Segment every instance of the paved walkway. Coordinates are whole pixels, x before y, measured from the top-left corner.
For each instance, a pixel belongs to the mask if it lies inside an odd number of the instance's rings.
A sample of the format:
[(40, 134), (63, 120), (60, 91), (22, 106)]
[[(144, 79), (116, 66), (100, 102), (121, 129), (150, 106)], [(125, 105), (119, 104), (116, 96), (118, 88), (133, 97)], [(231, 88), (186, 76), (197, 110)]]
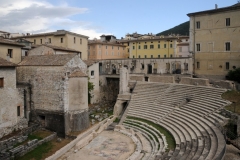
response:
[(240, 158), (240, 150), (235, 147), (232, 145), (226, 145), (226, 153), (224, 159), (225, 160), (239, 160)]
[(68, 157), (63, 159), (65, 160), (124, 160), (130, 156), (134, 151), (135, 147), (135, 145), (131, 139), (131, 138), (117, 132), (111, 131), (103, 131), (86, 146), (80, 150), (79, 151), (75, 151), (72, 149), (62, 157)]

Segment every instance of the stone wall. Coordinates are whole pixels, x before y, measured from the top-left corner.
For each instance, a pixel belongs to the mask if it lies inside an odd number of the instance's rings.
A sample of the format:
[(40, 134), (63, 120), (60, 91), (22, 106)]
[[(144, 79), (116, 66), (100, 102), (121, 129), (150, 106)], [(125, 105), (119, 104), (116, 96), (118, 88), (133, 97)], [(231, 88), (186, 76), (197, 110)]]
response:
[[(0, 88), (0, 137), (1, 137), (10, 133), (15, 130), (26, 127), (24, 119), (24, 111), (23, 94), (23, 90), (19, 89), (16, 88), (16, 71), (15, 67), (6, 67), (8, 68), (1, 67), (0, 70), (0, 78), (4, 78), (4, 86)], [(20, 112), (18, 115), (18, 107)], [(21, 123), (24, 122), (23, 124)]]
[(205, 86), (209, 86), (209, 80), (208, 79), (198, 78), (184, 77), (182, 77), (180, 81), (180, 84), (196, 85)]
[(152, 75), (147, 76), (149, 77), (149, 82), (154, 82), (169, 83), (175, 83), (174, 76), (166, 76)]
[(89, 127), (89, 116), (87, 108), (86, 110), (76, 111), (69, 111), (66, 113), (65, 122), (66, 124), (65, 133), (68, 134), (72, 131), (79, 131), (84, 130)]
[(139, 81), (144, 81), (144, 75), (130, 75), (130, 80)]
[(128, 80), (129, 82), (129, 75), (128, 70), (124, 67), (120, 69), (120, 81), (119, 90), (119, 94), (129, 93)]
[(102, 64), (102, 70), (100, 74), (119, 74), (119, 69), (122, 67), (127, 67), (130, 74), (152, 74), (150, 73), (156, 74), (175, 73), (188, 74), (192, 74), (193, 69), (192, 66), (192, 58), (190, 57), (186, 57), (184, 58), (172, 58), (164, 59), (166, 58), (161, 58), (149, 59), (151, 58), (143, 59), (132, 59), (104, 60), (100, 60), (102, 61), (98, 62)]
[(223, 88), (230, 89), (234, 89), (235, 90), (236, 89), (236, 85), (235, 82), (231, 81), (223, 80), (219, 80), (221, 81), (215, 81), (211, 82), (213, 83), (213, 86)]

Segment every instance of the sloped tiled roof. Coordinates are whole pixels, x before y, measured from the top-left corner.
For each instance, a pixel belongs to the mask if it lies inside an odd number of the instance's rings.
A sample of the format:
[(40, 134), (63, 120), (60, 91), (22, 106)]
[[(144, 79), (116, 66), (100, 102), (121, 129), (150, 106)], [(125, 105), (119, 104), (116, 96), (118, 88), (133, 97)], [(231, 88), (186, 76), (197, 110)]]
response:
[(6, 39), (0, 38), (0, 44), (5, 44), (19, 46), (21, 47), (25, 46), (25, 45), (18, 43), (12, 40), (8, 40)]
[(85, 64), (89, 67), (89, 66), (94, 65), (92, 64), (99, 62), (96, 60), (83, 60)]
[(87, 74), (83, 73), (82, 71), (78, 70), (79, 71), (75, 71), (68, 76), (69, 78), (78, 77), (87, 77)]
[(15, 64), (4, 59), (0, 57), (0, 67), (14, 67), (18, 65), (16, 64)]
[(64, 54), (60, 55), (39, 55), (31, 56), (27, 56), (17, 65), (22, 66), (62, 66), (64, 65), (77, 55), (78, 54)]
[(186, 14), (190, 17), (190, 16), (202, 14), (211, 14), (216, 13), (229, 11), (236, 10), (240, 10), (240, 3), (237, 3), (231, 6), (220, 8), (213, 9), (209, 10), (202, 11), (191, 13)]
[(41, 45), (32, 45), (33, 48), (36, 48), (40, 46), (44, 46), (49, 47), (55, 50), (58, 50), (72, 52), (82, 52), (74, 49), (72, 49), (63, 47), (57, 46), (47, 44), (43, 44)]

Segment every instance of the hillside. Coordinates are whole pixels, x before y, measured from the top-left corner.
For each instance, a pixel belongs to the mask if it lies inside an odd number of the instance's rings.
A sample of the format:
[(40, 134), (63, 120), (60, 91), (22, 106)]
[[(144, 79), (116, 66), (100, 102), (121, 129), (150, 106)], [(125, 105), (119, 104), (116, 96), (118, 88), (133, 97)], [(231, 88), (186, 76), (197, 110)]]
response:
[(189, 21), (185, 22), (179, 25), (172, 28), (156, 34), (157, 36), (161, 35), (165, 35), (166, 36), (170, 34), (176, 34), (185, 35), (189, 35)]

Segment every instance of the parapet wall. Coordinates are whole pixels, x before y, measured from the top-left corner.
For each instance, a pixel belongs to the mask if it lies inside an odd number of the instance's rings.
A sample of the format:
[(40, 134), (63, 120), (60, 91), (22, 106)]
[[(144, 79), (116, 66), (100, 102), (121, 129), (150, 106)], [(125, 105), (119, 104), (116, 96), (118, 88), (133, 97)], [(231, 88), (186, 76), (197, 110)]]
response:
[(175, 83), (174, 76), (164, 76), (150, 75), (149, 78), (149, 82), (154, 82), (169, 83)]
[(209, 80), (208, 79), (198, 78), (184, 77), (182, 77), (180, 81), (180, 84), (196, 85), (205, 86), (209, 86)]

